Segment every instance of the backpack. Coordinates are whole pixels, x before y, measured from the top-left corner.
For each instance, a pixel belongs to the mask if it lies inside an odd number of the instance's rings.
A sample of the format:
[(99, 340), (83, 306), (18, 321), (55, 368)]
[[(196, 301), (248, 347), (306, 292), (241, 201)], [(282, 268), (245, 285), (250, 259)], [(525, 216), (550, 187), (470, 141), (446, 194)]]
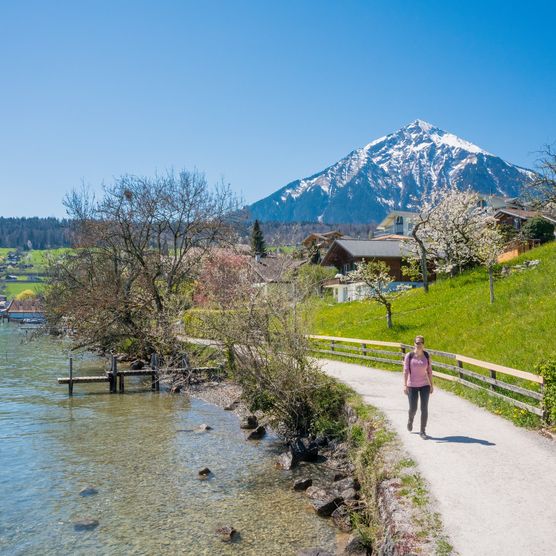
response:
[[(411, 360), (414, 355), (414, 352), (412, 351), (410, 352), (409, 353), (408, 362), (409, 374), (411, 374)], [(424, 354), (427, 360), (427, 362), (430, 362), (430, 357), (427, 351), (424, 351)]]

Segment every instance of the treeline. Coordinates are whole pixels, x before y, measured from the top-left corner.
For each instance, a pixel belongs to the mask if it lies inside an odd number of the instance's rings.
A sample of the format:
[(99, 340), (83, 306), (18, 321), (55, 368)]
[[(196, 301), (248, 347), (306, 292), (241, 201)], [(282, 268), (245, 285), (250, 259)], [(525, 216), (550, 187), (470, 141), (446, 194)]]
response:
[(65, 219), (59, 219), (52, 217), (40, 218), (42, 217), (0, 217), (0, 247), (19, 248), (27, 249), (30, 247), (34, 249), (49, 249), (70, 246), (69, 220)]
[[(270, 246), (297, 245), (306, 237), (311, 233), (322, 233), (337, 230), (350, 237), (361, 239), (370, 239), (376, 229), (376, 224), (327, 224), (315, 222), (286, 223), (280, 222), (266, 222), (262, 221), (260, 224), (266, 243)], [(242, 243), (249, 243), (252, 225), (252, 222), (245, 222), (239, 232)]]

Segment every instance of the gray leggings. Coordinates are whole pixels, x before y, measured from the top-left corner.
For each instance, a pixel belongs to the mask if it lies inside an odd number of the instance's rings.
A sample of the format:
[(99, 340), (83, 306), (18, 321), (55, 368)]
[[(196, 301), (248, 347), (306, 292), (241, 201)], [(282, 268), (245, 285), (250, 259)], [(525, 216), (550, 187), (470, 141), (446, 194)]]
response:
[(420, 395), (421, 423), (421, 432), (425, 432), (428, 416), (428, 404), (430, 393), (430, 385), (419, 387), (408, 387), (409, 411), (409, 421), (412, 423), (417, 411), (418, 401)]

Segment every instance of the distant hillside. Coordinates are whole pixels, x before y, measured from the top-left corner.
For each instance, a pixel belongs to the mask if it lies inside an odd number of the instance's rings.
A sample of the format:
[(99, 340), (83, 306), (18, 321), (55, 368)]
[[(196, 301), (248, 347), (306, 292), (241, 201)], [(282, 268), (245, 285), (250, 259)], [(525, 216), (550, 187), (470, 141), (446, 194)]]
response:
[(409, 208), (435, 184), (453, 184), (462, 188), (471, 187), (480, 193), (514, 197), (536, 176), (532, 171), (513, 165), (469, 142), (420, 120), (416, 120), (398, 131), (373, 141), (364, 147), (353, 151), (347, 156), (324, 170), (309, 177), (291, 182), (274, 193), (248, 207), (251, 217), (264, 221), (306, 221), (329, 223), (378, 223), (390, 210)]
[(65, 247), (70, 246), (69, 227), (69, 221), (65, 219), (59, 219), (51, 217), (42, 218), (40, 217), (21, 218), (11, 217), (0, 217), (0, 247), (18, 248), (27, 249), (30, 241), (33, 249), (47, 249)]

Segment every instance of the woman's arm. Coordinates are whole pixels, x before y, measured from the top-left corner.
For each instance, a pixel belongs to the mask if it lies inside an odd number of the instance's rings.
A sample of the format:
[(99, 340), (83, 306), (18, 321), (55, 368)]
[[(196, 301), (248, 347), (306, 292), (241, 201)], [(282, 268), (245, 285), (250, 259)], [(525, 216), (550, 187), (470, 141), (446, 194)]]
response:
[(427, 374), (428, 378), (430, 387), (430, 393), (433, 393), (434, 389), (433, 383), (432, 366), (431, 360), (430, 358), (428, 359)]
[(404, 358), (403, 369), (403, 383), (404, 387), (403, 388), (404, 394), (408, 395), (408, 388), (407, 383), (410, 370), (409, 367), (410, 362), (409, 361), (409, 354), (406, 354)]

